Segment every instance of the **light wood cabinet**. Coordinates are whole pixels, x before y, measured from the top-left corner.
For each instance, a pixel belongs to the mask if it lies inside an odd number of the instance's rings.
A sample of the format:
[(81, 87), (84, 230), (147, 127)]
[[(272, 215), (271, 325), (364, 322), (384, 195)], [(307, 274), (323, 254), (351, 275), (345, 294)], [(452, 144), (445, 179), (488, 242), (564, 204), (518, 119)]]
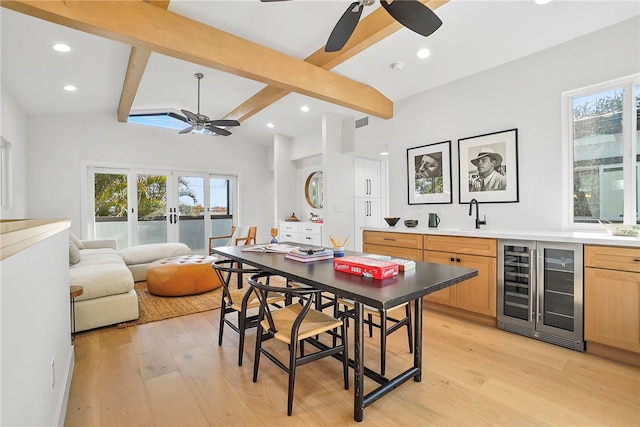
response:
[(585, 339), (587, 343), (587, 351), (592, 350), (592, 342), (640, 354), (640, 249), (634, 248), (585, 245), (585, 304), (584, 308), (585, 320)]
[(367, 253), (371, 253), (418, 261), (422, 261), (422, 243), (423, 245), (422, 235), (416, 234), (386, 232), (364, 231), (363, 236), (363, 252)]
[(424, 298), (428, 301), (495, 318), (496, 314), (496, 243), (495, 239), (424, 235), (424, 261), (459, 266), (478, 270), (478, 276), (430, 295)]

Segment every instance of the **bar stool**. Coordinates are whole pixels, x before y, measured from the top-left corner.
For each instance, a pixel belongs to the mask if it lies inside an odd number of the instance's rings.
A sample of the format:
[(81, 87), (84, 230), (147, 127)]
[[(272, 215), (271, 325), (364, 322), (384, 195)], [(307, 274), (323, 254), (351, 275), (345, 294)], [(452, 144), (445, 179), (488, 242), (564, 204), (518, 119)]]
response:
[(76, 330), (75, 321), (75, 299), (83, 294), (83, 287), (78, 285), (70, 285), (70, 306), (71, 328), (71, 337), (72, 343), (75, 339), (75, 328)]

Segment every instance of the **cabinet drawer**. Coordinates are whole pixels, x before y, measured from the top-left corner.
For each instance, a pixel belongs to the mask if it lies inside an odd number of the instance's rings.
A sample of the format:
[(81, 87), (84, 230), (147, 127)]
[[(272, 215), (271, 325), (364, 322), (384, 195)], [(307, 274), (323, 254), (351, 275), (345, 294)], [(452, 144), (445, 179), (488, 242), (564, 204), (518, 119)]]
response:
[(320, 246), (322, 245), (321, 238), (321, 234), (301, 233), (303, 232), (299, 233), (299, 243), (306, 245), (316, 246)]
[(296, 232), (291, 232), (285, 231), (287, 232), (281, 232), (280, 235), (279, 241), (284, 242), (298, 242), (299, 240), (299, 234)]
[(422, 261), (422, 251), (419, 249), (403, 248), (391, 246), (381, 245), (376, 245), (364, 243), (363, 248), (363, 252), (373, 254), (384, 255), (404, 259), (408, 259), (416, 261)]
[(299, 224), (298, 225), (298, 229), (299, 233), (314, 234), (321, 235), (322, 229), (322, 225), (317, 223), (301, 223)]
[(399, 233), (387, 232), (377, 232), (365, 230), (363, 237), (363, 243), (366, 244), (390, 246), (417, 249), (422, 249), (422, 235), (418, 234)]
[(585, 245), (584, 250), (584, 262), (586, 267), (594, 267), (613, 270), (617, 270), (635, 272), (640, 272), (640, 248), (633, 248), (609, 246)]
[(464, 237), (441, 236), (431, 235), (424, 235), (424, 249), (430, 250), (450, 252), (464, 254), (487, 256), (496, 257), (497, 245), (495, 239), (484, 238)]
[(292, 232), (297, 233), (298, 231), (298, 223), (294, 222), (281, 222), (280, 225), (281, 230), (280, 230), (282, 233), (287, 232)]

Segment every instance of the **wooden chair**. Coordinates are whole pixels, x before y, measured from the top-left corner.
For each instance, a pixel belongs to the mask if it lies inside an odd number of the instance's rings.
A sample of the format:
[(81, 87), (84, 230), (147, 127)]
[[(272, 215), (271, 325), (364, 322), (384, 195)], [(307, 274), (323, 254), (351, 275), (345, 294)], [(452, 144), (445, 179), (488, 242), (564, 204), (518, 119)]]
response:
[(213, 236), (209, 238), (209, 255), (215, 255), (212, 249), (216, 240), (226, 239), (227, 243), (221, 246), (242, 245), (247, 245), (256, 244), (257, 226), (241, 227), (232, 226), (230, 235), (220, 236)]
[[(224, 328), (225, 324), (235, 331), (239, 334), (238, 366), (242, 366), (245, 335), (246, 330), (257, 326), (258, 314), (248, 315), (249, 309), (256, 309), (260, 306), (260, 302), (255, 291), (251, 288), (242, 288), (241, 284), (238, 284), (238, 289), (231, 289), (230, 284), (231, 278), (235, 273), (238, 280), (242, 280), (242, 274), (255, 274), (261, 271), (257, 269), (248, 267), (243, 268), (240, 264), (235, 261), (228, 259), (215, 261), (212, 265), (218, 276), (223, 288), (219, 328), (218, 345), (222, 346)], [(269, 299), (269, 304), (277, 304), (285, 299), (277, 296)], [(237, 313), (237, 322), (234, 324), (226, 315), (234, 312)]]
[[(253, 381), (257, 382), (261, 354), (263, 354), (288, 374), (288, 391), (287, 414), (292, 414), (296, 367), (330, 356), (341, 354), (343, 365), (344, 389), (349, 390), (348, 365), (348, 351), (347, 328), (345, 319), (338, 319), (315, 309), (311, 308), (321, 291), (310, 287), (282, 287), (269, 285), (269, 280), (272, 274), (263, 272), (249, 277), (249, 283), (256, 292), (260, 301), (260, 307), (257, 332), (253, 376)], [(266, 341), (273, 338), (288, 345), (289, 353), (288, 363), (283, 362), (261, 345)], [(278, 310), (273, 310), (270, 305), (269, 300), (274, 295), (284, 296), (288, 301), (292, 298), (297, 298), (298, 302), (292, 303)], [(332, 339), (333, 346), (320, 343), (315, 337), (326, 332)], [(304, 342), (310, 343), (317, 350), (312, 353), (305, 355)], [(338, 328), (342, 329), (341, 334), (337, 333)], [(339, 339), (340, 344), (335, 343)]]
[[(410, 305), (408, 302), (386, 310), (379, 310), (370, 306), (364, 305), (363, 310), (367, 318), (363, 320), (368, 326), (369, 332), (369, 336), (373, 337), (373, 327), (380, 329), (380, 374), (384, 377), (386, 368), (386, 346), (387, 336), (404, 326), (408, 327), (407, 329), (409, 352), (413, 354), (413, 340), (411, 320), (411, 310)], [(352, 301), (341, 298), (337, 298), (333, 316), (341, 315), (354, 318), (354, 305)], [(399, 317), (394, 313), (399, 313), (401, 308), (405, 309), (404, 317)], [(346, 308), (340, 310), (340, 305)], [(386, 326), (391, 323), (389, 327)]]

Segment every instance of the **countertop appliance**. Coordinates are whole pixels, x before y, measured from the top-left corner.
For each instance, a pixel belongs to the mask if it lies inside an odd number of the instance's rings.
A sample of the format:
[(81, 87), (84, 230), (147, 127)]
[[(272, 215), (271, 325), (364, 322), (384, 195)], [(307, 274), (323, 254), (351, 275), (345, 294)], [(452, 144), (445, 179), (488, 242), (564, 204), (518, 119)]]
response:
[(499, 240), (498, 253), (497, 314), (498, 328), (572, 349), (581, 351), (585, 349), (583, 333), (583, 244), (559, 243), (519, 240)]

